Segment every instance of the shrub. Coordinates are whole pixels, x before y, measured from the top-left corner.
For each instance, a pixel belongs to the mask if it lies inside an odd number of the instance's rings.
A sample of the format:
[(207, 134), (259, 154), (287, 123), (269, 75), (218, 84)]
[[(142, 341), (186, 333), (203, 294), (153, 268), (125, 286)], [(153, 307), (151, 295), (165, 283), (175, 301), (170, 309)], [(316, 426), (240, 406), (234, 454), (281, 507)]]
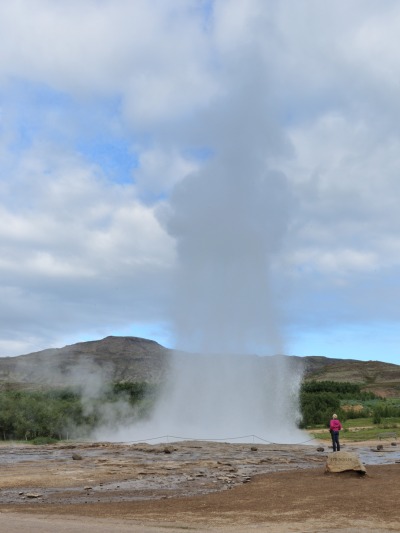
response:
[(345, 400), (371, 401), (377, 398), (373, 393), (362, 391), (360, 384), (344, 382), (324, 381), (311, 381), (302, 383), (300, 394), (300, 408), (302, 416), (302, 420), (300, 427), (304, 427), (323, 424), (327, 425), (333, 413), (336, 412), (342, 421), (348, 418), (358, 418), (361, 414), (353, 410), (341, 409), (341, 402)]
[(30, 442), (35, 445), (44, 445), (53, 444), (58, 442), (58, 440), (50, 437), (37, 437), (30, 441)]
[(144, 383), (125, 382), (110, 385), (105, 393), (95, 398), (90, 399), (90, 406), (87, 401), (83, 402), (78, 392), (70, 388), (41, 391), (17, 391), (7, 390), (0, 392), (0, 438), (7, 439), (28, 440), (36, 443), (36, 439), (60, 439), (78, 436), (82, 438), (89, 435), (92, 430), (102, 421), (104, 412), (111, 407), (116, 418), (115, 422), (121, 421), (123, 416), (125, 421), (130, 421), (147, 415), (153, 406), (157, 390), (155, 386)]

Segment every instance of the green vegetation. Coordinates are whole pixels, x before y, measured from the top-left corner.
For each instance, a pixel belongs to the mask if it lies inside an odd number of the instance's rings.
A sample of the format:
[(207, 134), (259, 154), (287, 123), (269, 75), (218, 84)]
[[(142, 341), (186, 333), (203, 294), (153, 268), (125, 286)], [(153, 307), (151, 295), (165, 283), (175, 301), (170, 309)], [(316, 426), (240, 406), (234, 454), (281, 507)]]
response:
[(382, 401), (377, 404), (373, 410), (373, 424), (380, 424), (384, 418), (385, 419), (399, 417), (400, 417), (400, 400), (397, 402), (393, 401)]
[[(369, 440), (377, 440), (381, 434), (387, 432), (393, 432), (400, 436), (400, 417), (386, 419), (380, 424), (373, 424), (373, 418), (367, 418), (349, 419), (345, 421), (344, 428), (342, 435), (347, 441), (357, 442)], [(330, 441), (330, 435), (326, 427), (319, 426), (311, 429), (311, 434), (320, 440), (325, 440)]]
[(384, 419), (396, 417), (400, 417), (400, 398), (387, 399), (378, 397), (373, 392), (366, 392), (361, 390), (361, 385), (352, 383), (327, 381), (318, 382), (312, 381), (303, 383), (300, 394), (300, 405), (302, 416), (302, 420), (301, 427), (314, 426), (321, 424), (327, 424), (334, 412), (338, 413), (339, 418), (344, 421), (349, 419), (371, 417), (373, 418), (373, 423), (378, 424)]
[(361, 402), (375, 401), (377, 397), (373, 393), (362, 391), (359, 384), (343, 382), (325, 381), (310, 381), (302, 384), (300, 395), (300, 407), (302, 415), (301, 427), (314, 426), (320, 424), (327, 424), (334, 412), (338, 414), (339, 418), (342, 420), (355, 416), (360, 416), (360, 413), (355, 409), (342, 409), (343, 403), (356, 402), (359, 406)]
[(43, 391), (15, 391), (9, 390), (0, 392), (0, 439), (28, 440), (38, 444), (43, 443), (48, 443), (55, 439), (82, 438), (87, 437), (94, 428), (104, 423), (130, 422), (136, 419), (145, 417), (149, 412), (154, 402), (156, 393), (156, 387), (143, 383), (124, 382), (111, 385), (99, 395), (90, 398), (82, 396), (78, 391), (71, 389), (58, 389)]
[(378, 438), (380, 433), (400, 428), (400, 398), (381, 398), (370, 392), (363, 392), (359, 384), (335, 382), (331, 381), (319, 382), (312, 381), (303, 383), (300, 395), (300, 403), (302, 418), (301, 427), (311, 429), (314, 435), (321, 439), (330, 440), (330, 435), (326, 428), (333, 413), (337, 413), (339, 418), (344, 425), (343, 435), (346, 439), (358, 441)]
[[(128, 381), (111, 384), (100, 393), (90, 397), (75, 389), (68, 388), (40, 391), (0, 390), (0, 440), (26, 440), (38, 444), (49, 443), (64, 439), (89, 437), (94, 429), (104, 424), (109, 428), (123, 424), (129, 424), (148, 416), (154, 404), (158, 391), (158, 386)], [(400, 398), (387, 399), (379, 397), (370, 392), (363, 392), (359, 384), (328, 381), (321, 382), (312, 381), (303, 383), (300, 394), (300, 405), (302, 416), (300, 427), (309, 429), (320, 438), (330, 438), (326, 425), (335, 411), (344, 425), (344, 437), (353, 440), (364, 440), (377, 437), (379, 433), (400, 428)]]

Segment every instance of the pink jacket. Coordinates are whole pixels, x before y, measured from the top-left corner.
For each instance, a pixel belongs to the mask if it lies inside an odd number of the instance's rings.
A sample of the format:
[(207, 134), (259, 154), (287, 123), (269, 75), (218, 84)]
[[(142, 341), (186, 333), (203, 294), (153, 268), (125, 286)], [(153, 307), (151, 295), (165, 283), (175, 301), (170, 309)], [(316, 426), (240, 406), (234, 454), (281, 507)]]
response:
[(342, 426), (339, 420), (337, 419), (333, 419), (331, 420), (330, 421), (330, 429), (333, 431), (338, 431), (342, 429)]

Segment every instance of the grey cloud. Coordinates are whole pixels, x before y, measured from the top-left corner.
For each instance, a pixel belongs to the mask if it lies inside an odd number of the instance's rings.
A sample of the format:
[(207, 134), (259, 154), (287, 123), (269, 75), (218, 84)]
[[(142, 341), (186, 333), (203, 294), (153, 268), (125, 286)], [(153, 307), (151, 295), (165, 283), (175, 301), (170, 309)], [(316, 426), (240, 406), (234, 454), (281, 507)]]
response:
[[(100, 178), (79, 159), (63, 163), (60, 157), (56, 166), (40, 152), (28, 154), (32, 162), (37, 156), (37, 165), (21, 169), (11, 178), (2, 176), (3, 185), (9, 181), (12, 186), (3, 188), (3, 208), (0, 214), (2, 221), (0, 246), (1, 252), (0, 268), (2, 284), (1, 329), (3, 355), (13, 355), (15, 350), (7, 351), (7, 346), (12, 346), (13, 339), (18, 339), (17, 347), (22, 347), (25, 338), (25, 351), (30, 351), (29, 343), (39, 348), (62, 343), (65, 338), (77, 332), (104, 331), (108, 334), (111, 328), (123, 328), (134, 321), (143, 322), (165, 319), (165, 303), (168, 293), (168, 281), (174, 261), (173, 244), (157, 221), (152, 208), (141, 205), (136, 198), (134, 188), (110, 184)], [(25, 201), (24, 184), (30, 191), (29, 202)], [(18, 184), (21, 189), (21, 205), (18, 201)], [(46, 173), (42, 172), (45, 160), (48, 164)]]
[[(2, 5), (1, 10), (3, 45), (0, 54), (3, 106), (0, 121), (1, 271), (7, 307), (3, 306), (4, 336), (11, 344), (17, 337), (59, 339), (63, 329), (104, 327), (145, 317), (155, 321), (168, 316), (168, 304), (193, 328), (195, 318), (211, 324), (208, 343), (215, 343), (222, 313), (235, 325), (253, 322), (257, 331), (247, 335), (278, 346), (281, 315), (286, 316), (285, 330), (294, 331), (306, 323), (334, 328), (346, 321), (394, 321), (398, 319), (396, 307), (399, 239), (398, 189), (399, 117), (397, 82), (399, 66), (396, 23), (400, 15), (397, 2), (354, 1), (334, 3), (253, 0), (248, 2), (214, 2), (207, 14), (193, 8), (198, 2), (157, 3), (74, 2), (56, 5), (43, 1)], [(74, 139), (84, 130), (85, 136), (108, 135), (107, 124), (132, 147), (139, 165), (132, 183), (117, 187), (83, 152), (78, 159)], [(18, 123), (35, 102), (24, 102), (24, 83), (21, 87), (20, 114), (8, 112), (6, 92), (15, 78), (50, 89), (69, 98), (66, 108), (56, 102), (37, 128), (32, 150), (16, 146)], [(170, 302), (170, 283), (175, 264), (175, 243), (181, 260), (190, 268), (197, 283), (181, 275), (178, 306)], [(199, 300), (205, 290), (215, 304), (194, 309), (189, 299)], [(209, 154), (193, 161), (186, 153), (203, 149)], [(90, 109), (82, 129), (81, 111), (90, 99)], [(154, 214), (168, 208), (161, 228)], [(369, 306), (361, 296), (366, 286), (370, 292)], [(249, 343), (237, 334), (235, 348)], [(267, 316), (267, 334), (258, 316)], [(222, 293), (228, 294), (228, 306), (222, 305)], [(95, 9), (95, 19), (82, 16)], [(110, 107), (106, 114), (101, 108), (106, 100)], [(97, 304), (100, 295), (105, 308)]]

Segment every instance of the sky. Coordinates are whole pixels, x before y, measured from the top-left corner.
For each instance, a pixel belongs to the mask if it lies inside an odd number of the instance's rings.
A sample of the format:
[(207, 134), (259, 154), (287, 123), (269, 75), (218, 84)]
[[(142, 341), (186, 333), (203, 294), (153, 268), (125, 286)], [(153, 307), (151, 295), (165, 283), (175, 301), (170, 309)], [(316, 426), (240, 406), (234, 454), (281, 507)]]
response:
[(71, 0), (65, 3), (48, 0), (18, 0), (0, 3), (0, 325), (0, 356), (11, 356), (111, 335), (133, 335), (155, 340), (165, 346), (197, 350), (310, 355), (400, 363), (400, 206), (400, 98), (400, 4), (393, 0), (297, 0)]

